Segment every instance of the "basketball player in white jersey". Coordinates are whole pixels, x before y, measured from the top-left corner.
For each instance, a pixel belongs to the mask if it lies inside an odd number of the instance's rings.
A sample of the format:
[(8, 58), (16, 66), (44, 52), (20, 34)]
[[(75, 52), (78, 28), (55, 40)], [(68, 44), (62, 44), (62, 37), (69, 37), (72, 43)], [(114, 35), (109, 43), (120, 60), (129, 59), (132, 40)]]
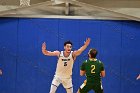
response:
[(85, 42), (83, 46), (77, 50), (73, 51), (71, 51), (72, 49), (72, 43), (69, 41), (65, 42), (64, 45), (64, 51), (53, 51), (53, 52), (46, 50), (46, 45), (45, 41), (42, 45), (42, 53), (47, 56), (57, 56), (58, 58), (57, 66), (53, 81), (52, 80), (51, 90), (50, 88), (50, 93), (55, 93), (57, 89), (57, 88), (61, 83), (65, 89), (66, 89), (67, 93), (73, 93), (73, 89), (72, 80), (71, 75), (72, 77), (72, 72), (74, 61), (76, 58), (78, 56), (86, 49), (90, 42), (90, 38), (88, 38)]

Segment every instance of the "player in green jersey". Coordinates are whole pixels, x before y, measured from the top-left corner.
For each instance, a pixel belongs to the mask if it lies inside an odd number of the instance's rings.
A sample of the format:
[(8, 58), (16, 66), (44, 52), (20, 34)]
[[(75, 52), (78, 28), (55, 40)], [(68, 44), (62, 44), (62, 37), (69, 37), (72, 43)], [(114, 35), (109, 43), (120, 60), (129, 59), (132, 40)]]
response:
[(82, 67), (81, 65), (80, 75), (82, 76), (86, 75), (86, 79), (87, 78), (84, 82), (80, 87), (77, 93), (87, 93), (91, 90), (94, 90), (95, 92), (96, 93), (103, 93), (103, 89), (101, 81), (101, 77), (105, 77), (105, 71), (104, 66), (102, 62), (100, 60), (96, 59), (97, 51), (96, 49), (90, 49), (88, 53), (88, 55), (89, 59), (83, 62)]

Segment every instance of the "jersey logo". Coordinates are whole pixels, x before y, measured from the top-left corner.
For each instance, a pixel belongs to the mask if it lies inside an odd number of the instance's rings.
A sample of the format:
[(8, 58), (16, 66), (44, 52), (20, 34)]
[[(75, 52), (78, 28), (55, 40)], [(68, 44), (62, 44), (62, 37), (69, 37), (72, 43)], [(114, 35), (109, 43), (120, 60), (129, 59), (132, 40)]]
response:
[(62, 61), (70, 61), (70, 59), (62, 59)]
[(62, 62), (64, 62), (64, 66), (67, 66), (67, 62), (71, 60), (69, 59), (62, 59)]

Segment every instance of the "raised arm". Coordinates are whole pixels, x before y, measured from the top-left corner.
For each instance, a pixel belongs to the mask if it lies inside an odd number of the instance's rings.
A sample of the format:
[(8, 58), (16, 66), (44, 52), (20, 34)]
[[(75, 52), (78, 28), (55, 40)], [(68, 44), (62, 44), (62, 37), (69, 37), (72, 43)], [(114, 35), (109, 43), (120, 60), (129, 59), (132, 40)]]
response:
[(80, 55), (87, 47), (89, 44), (91, 39), (89, 38), (88, 38), (82, 47), (78, 49), (78, 50), (73, 52), (73, 56), (75, 57)]
[(140, 73), (137, 77), (137, 80), (140, 79)]
[(51, 56), (59, 56), (60, 52), (58, 51), (53, 51), (53, 52), (46, 50), (46, 45), (45, 41), (42, 45), (42, 52), (44, 55)]

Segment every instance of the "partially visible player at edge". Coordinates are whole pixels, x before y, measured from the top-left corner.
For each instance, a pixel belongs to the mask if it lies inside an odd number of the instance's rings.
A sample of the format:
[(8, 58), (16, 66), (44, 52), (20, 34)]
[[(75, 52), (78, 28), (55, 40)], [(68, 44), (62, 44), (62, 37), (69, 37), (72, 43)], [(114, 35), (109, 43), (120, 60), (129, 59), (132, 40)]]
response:
[(101, 79), (101, 77), (105, 77), (105, 71), (104, 66), (102, 62), (100, 60), (96, 59), (97, 51), (96, 49), (90, 49), (88, 53), (88, 57), (90, 58), (83, 62), (83, 63), (81, 67), (80, 74), (82, 76), (86, 75), (86, 79), (87, 78), (84, 82), (80, 87), (77, 93), (87, 93), (91, 90), (94, 90), (95, 92), (96, 93), (103, 93), (103, 89)]
[(2, 69), (0, 69), (0, 77), (2, 74)]
[(57, 66), (56, 70), (51, 86), (50, 93), (55, 93), (57, 89), (57, 88), (61, 83), (65, 89), (66, 89), (67, 93), (73, 93), (73, 89), (72, 80), (71, 75), (72, 77), (72, 70), (74, 62), (74, 61), (76, 58), (78, 56), (86, 49), (90, 42), (90, 38), (89, 38), (85, 41), (84, 45), (77, 50), (73, 51), (71, 51), (72, 49), (72, 42), (70, 41), (66, 41), (64, 44), (64, 51), (54, 51), (52, 52), (47, 50), (46, 48), (46, 44), (45, 41), (42, 45), (42, 53), (47, 56), (57, 56), (58, 58)]
[(140, 79), (140, 73), (137, 77), (137, 81), (138, 80)]

